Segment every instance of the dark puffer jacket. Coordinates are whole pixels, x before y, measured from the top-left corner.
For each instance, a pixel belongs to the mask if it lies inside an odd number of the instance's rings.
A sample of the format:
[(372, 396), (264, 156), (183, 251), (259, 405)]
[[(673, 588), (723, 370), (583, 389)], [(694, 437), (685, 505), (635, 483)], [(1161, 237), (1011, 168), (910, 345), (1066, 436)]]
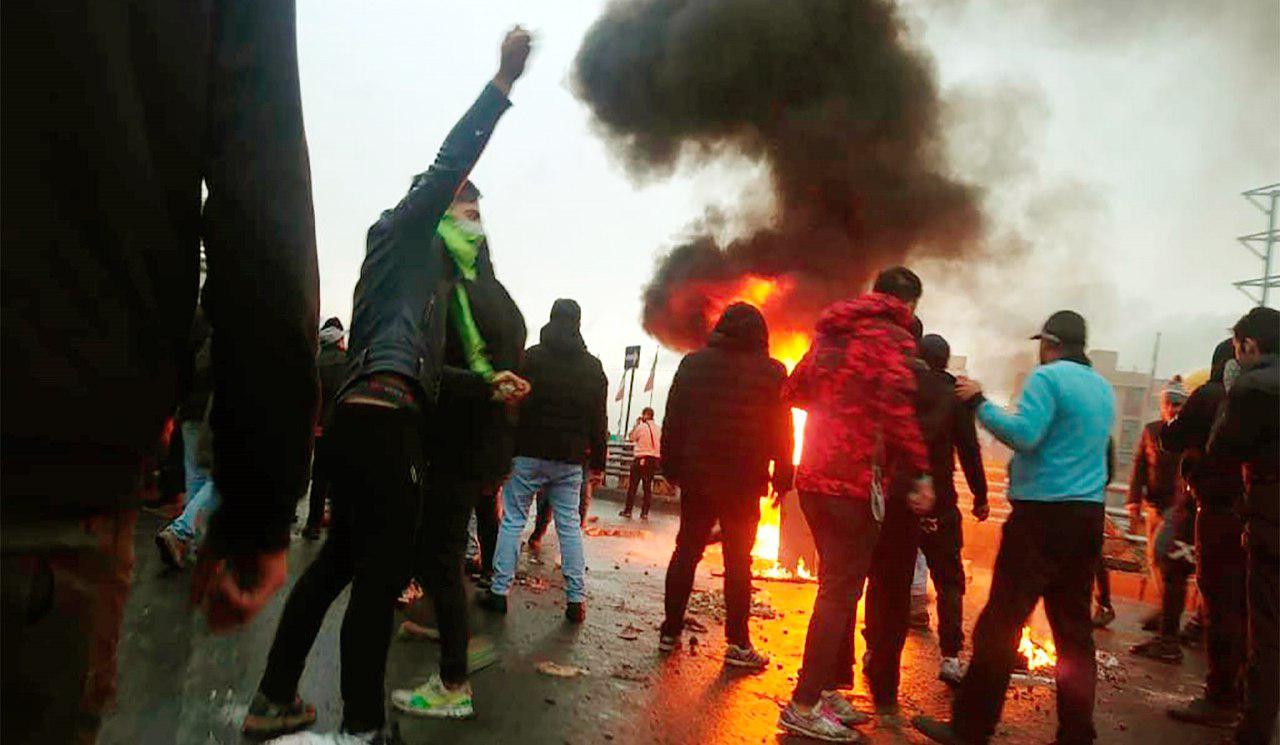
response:
[[(469, 369), (452, 314), (451, 303), (446, 332), (444, 373), (431, 441), (431, 460), (437, 471), (457, 480), (493, 481), (502, 477), (509, 471), (514, 448), (514, 417), (506, 406), (492, 401), (490, 387), (483, 377)], [(473, 319), (483, 339), (493, 369), (498, 372), (519, 369), (527, 336), (523, 315), (495, 274), (487, 241), (479, 245), (475, 280), (461, 280), (454, 264), (446, 259), (451, 284), (464, 281)], [(431, 250), (445, 252), (443, 241), (437, 236)]]
[(576, 302), (569, 300), (557, 300), (553, 307), (550, 322), (542, 328), (539, 343), (527, 351), (518, 373), (532, 385), (532, 391), (520, 408), (516, 440), (516, 455), (566, 463), (582, 463), (585, 457), (593, 470), (603, 470), (607, 456), (607, 417), (606, 413), (607, 381), (600, 361), (588, 352), (579, 330), (580, 310)]
[(730, 306), (719, 319), (705, 348), (688, 355), (681, 361), (672, 383), (663, 424), (663, 471), (666, 478), (680, 485), (684, 494), (724, 494), (749, 498), (763, 496), (770, 480), (769, 463), (775, 463), (773, 484), (780, 493), (791, 488), (793, 439), (791, 414), (781, 395), (787, 375), (783, 365), (767, 355), (768, 334), (765, 320), (756, 308), (740, 303)]

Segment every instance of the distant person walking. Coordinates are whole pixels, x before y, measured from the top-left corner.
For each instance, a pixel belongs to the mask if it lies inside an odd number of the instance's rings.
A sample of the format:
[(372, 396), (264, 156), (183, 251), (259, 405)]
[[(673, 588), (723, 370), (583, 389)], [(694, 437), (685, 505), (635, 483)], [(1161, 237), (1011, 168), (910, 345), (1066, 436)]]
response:
[(648, 519), (652, 500), (652, 485), (661, 457), (662, 430), (654, 420), (654, 409), (645, 406), (635, 426), (628, 435), (628, 440), (633, 446), (633, 457), (625, 506), (620, 516), (631, 518), (638, 485), (643, 485), (643, 500), (641, 508), (641, 519)]

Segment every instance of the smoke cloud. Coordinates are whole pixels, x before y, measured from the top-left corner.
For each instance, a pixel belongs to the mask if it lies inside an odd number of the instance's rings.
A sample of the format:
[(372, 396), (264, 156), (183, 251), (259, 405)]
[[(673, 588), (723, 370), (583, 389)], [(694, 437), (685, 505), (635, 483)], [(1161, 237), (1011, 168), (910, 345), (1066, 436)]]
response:
[(572, 77), (575, 93), (591, 108), (596, 122), (635, 178), (663, 177), (682, 165), (733, 153), (767, 165), (774, 214), (748, 225), (731, 225), (744, 215), (714, 216), (689, 227), (689, 237), (663, 256), (644, 294), (644, 327), (666, 346), (690, 350), (704, 342), (713, 311), (740, 288), (745, 275), (778, 280), (766, 308), (772, 326), (808, 329), (821, 306), (859, 291), (877, 270), (913, 257), (958, 258), (974, 251), (984, 230), (981, 190), (953, 175), (941, 136), (942, 106), (931, 59), (912, 44), (893, 3), (882, 0), (635, 0), (613, 2), (588, 32), (575, 60)]

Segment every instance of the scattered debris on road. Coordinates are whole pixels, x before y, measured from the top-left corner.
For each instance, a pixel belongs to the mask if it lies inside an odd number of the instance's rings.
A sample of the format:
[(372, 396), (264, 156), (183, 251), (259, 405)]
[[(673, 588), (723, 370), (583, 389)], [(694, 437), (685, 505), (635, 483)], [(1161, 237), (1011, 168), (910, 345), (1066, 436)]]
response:
[(539, 673), (553, 677), (569, 678), (588, 675), (590, 671), (585, 668), (545, 660), (536, 663), (535, 668)]

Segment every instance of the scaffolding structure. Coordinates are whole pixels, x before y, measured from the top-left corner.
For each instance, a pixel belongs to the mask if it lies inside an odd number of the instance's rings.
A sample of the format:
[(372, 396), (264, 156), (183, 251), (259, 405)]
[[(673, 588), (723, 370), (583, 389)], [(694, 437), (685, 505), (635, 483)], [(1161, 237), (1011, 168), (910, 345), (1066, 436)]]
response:
[(1277, 241), (1280, 236), (1280, 182), (1243, 192), (1243, 196), (1252, 204), (1267, 215), (1267, 230), (1238, 237), (1240, 243), (1263, 262), (1263, 273), (1261, 277), (1234, 282), (1234, 286), (1260, 306), (1267, 306), (1270, 300), (1271, 290), (1280, 287), (1280, 274), (1273, 273), (1273, 256)]

